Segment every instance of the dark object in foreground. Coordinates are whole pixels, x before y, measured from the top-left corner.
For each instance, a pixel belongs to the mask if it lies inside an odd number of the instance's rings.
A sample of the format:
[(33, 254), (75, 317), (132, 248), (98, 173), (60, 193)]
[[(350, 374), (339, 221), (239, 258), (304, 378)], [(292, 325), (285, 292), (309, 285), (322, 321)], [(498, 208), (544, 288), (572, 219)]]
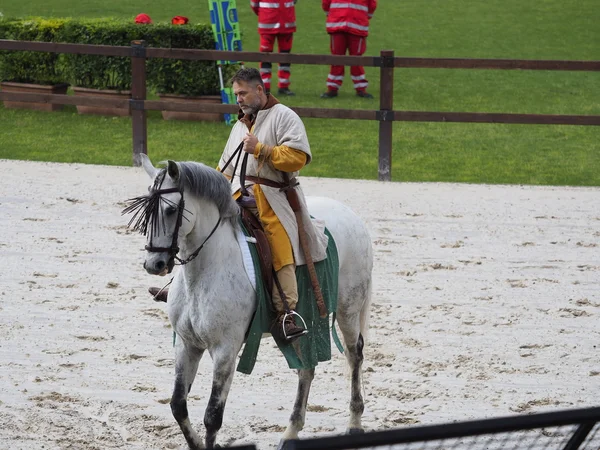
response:
[(158, 302), (167, 302), (168, 293), (168, 289), (166, 288), (150, 287), (148, 290), (151, 295), (152, 295), (154, 300)]

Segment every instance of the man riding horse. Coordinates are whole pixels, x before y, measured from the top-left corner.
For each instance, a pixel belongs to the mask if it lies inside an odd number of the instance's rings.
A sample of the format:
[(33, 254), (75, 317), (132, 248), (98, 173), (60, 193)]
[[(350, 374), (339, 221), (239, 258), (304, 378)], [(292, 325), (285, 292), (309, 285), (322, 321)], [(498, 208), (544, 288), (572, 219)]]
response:
[[(237, 121), (232, 130), (219, 163), (220, 169), (231, 182), (233, 195), (239, 205), (257, 217), (264, 230), (272, 256), (274, 280), (271, 298), (277, 314), (276, 326), (272, 328), (287, 340), (292, 340), (308, 332), (295, 318), (295, 309), (298, 299), (298, 290), (295, 272), (296, 266), (307, 263), (317, 301), (322, 300), (314, 269), (313, 263), (325, 259), (328, 239), (324, 233), (322, 224), (312, 220), (307, 211), (304, 195), (296, 178), (301, 168), (310, 163), (312, 156), (304, 124), (297, 114), (266, 92), (259, 70), (252, 68), (245, 68), (238, 71), (231, 80), (240, 110)], [(150, 287), (150, 292), (158, 299), (166, 300), (166, 291)], [(245, 153), (241, 164), (237, 164), (241, 150)], [(236, 158), (236, 164), (229, 164)]]

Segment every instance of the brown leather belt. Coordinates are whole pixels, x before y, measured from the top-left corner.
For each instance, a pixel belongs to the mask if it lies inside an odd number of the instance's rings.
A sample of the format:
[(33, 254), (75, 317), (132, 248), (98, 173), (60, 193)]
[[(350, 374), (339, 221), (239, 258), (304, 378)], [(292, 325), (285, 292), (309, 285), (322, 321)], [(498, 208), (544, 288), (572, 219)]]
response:
[(269, 179), (258, 177), (257, 177), (246, 175), (245, 179), (250, 181), (256, 184), (266, 185), (267, 186), (280, 189), (284, 189), (288, 186), (283, 183), (280, 183)]

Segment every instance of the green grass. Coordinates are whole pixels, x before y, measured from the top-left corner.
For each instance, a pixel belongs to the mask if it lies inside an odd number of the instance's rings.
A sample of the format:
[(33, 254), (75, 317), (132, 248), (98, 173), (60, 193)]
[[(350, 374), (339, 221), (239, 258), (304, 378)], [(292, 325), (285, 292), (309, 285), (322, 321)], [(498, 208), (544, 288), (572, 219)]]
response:
[[(461, 0), (400, 1), (382, 0), (371, 24), (367, 53), (373, 55), (384, 49), (394, 49), (396, 56), (479, 58), (598, 60), (600, 11), (595, 0), (552, 0), (538, 1), (496, 0), (485, 2)], [(425, 123), (394, 123), (392, 175), (395, 181), (459, 181), (466, 182), (600, 186), (600, 127), (565, 126)], [(396, 70), (393, 107), (398, 110), (451, 111), (600, 115), (600, 72), (567, 72), (417, 69)], [(0, 109), (0, 158), (124, 165), (131, 165), (131, 119), (78, 116), (70, 106), (60, 113), (41, 113)], [(304, 175), (377, 179), (378, 123), (373, 121), (304, 119), (315, 157), (314, 162), (303, 171)], [(208, 22), (208, 7), (204, 1), (174, 0), (170, 2), (127, 2), (108, 0), (104, 2), (53, 0), (3, 4), (0, 10), (6, 16), (71, 16), (132, 18), (141, 11), (147, 13), (156, 21), (166, 21), (175, 15), (186, 15), (193, 21)], [(224, 124), (164, 121), (154, 111), (148, 121), (149, 153), (152, 159), (198, 160), (215, 165), (230, 131)], [(318, 95), (325, 90), (326, 66), (293, 65), (292, 88), (299, 95), (280, 100), (292, 106), (378, 109), (378, 101), (359, 99), (351, 91), (349, 71), (338, 99), (321, 100)], [(300, 0), (297, 5), (298, 25), (293, 50), (298, 53), (328, 54), (329, 39), (324, 30), (324, 16), (318, 0)], [(245, 0), (237, 0), (245, 51), (257, 50), (256, 19)], [(368, 67), (369, 91), (379, 98), (379, 70)]]

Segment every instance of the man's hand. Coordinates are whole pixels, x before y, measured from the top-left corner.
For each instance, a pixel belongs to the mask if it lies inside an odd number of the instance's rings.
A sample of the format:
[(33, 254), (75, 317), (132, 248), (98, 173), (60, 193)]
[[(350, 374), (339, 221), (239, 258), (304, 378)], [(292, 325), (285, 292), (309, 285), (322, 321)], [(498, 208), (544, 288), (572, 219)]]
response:
[(244, 151), (250, 154), (254, 154), (255, 147), (258, 142), (258, 140), (256, 136), (251, 133), (247, 133), (243, 140), (244, 143), (243, 148)]

